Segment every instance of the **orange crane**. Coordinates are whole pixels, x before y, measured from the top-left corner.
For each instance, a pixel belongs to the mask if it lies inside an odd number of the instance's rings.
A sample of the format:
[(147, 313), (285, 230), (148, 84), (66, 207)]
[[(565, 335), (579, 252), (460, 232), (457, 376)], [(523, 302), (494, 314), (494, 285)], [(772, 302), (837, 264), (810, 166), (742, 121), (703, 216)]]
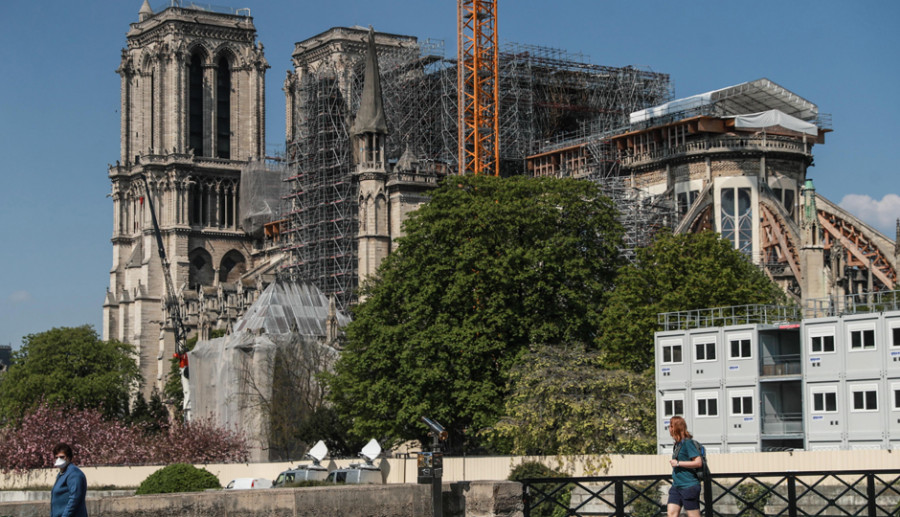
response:
[(499, 175), (499, 52), (497, 26), (497, 0), (458, 0), (458, 146), (459, 174), (472, 174)]

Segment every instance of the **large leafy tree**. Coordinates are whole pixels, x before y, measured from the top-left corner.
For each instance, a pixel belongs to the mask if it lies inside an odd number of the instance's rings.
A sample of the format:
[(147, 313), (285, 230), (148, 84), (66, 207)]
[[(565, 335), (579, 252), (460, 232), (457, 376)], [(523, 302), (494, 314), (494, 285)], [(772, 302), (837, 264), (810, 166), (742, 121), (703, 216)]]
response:
[(494, 424), (502, 412), (508, 372), (530, 345), (593, 341), (605, 295), (616, 273), (621, 233), (612, 204), (592, 182), (565, 179), (499, 178), (477, 176), (449, 178), (405, 224), (406, 236), (398, 241), (398, 249), (383, 262), (376, 279), (362, 288), (363, 298), (347, 331), (347, 344), (329, 381), (332, 399), (341, 417), (352, 424), (350, 431), (359, 437), (374, 436), (390, 440), (422, 438), (426, 429), (418, 421), (426, 415), (446, 425), (457, 447), (464, 435)]
[(765, 274), (727, 241), (719, 238), (718, 233), (708, 232), (674, 235), (668, 232), (660, 233), (651, 246), (638, 250), (636, 263), (624, 266), (616, 279), (616, 285), (604, 310), (597, 342), (607, 368), (623, 368), (638, 372), (654, 366), (654, 332), (659, 330), (658, 313), (738, 305), (785, 303), (785, 294)]
[(574, 455), (616, 453), (651, 453), (655, 451), (654, 380), (649, 373), (638, 374), (625, 370), (609, 370), (604, 368), (600, 354), (581, 345), (536, 346), (511, 370), (510, 393), (505, 402), (505, 414), (496, 425), (484, 433), (496, 451), (524, 455), (547, 455), (551, 454)]
[(16, 420), (43, 401), (51, 405), (77, 409), (98, 408), (108, 417), (124, 416), (128, 411), (129, 396), (140, 380), (133, 346), (113, 341), (101, 341), (93, 328), (86, 325), (81, 327), (59, 328), (26, 336), (20, 349), (14, 354), (12, 364), (8, 370), (0, 379), (0, 410), (4, 419)]

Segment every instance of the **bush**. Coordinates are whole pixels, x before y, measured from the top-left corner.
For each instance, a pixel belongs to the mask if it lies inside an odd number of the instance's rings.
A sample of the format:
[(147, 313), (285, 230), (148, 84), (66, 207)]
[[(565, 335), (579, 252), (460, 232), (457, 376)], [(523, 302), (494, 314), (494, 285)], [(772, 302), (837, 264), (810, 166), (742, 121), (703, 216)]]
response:
[(739, 502), (739, 506), (743, 514), (752, 517), (765, 517), (765, 507), (771, 497), (771, 493), (768, 486), (761, 483), (746, 482), (740, 484), (737, 488), (738, 496), (743, 500)]
[(660, 503), (660, 498), (659, 483), (652, 481), (642, 481), (640, 482), (633, 482), (630, 486), (626, 483), (625, 496), (626, 501), (631, 500), (631, 513), (632, 517), (653, 517), (666, 514), (666, 507)]
[[(548, 500), (533, 508), (530, 514), (533, 517), (565, 517), (571, 500), (571, 487), (567, 486), (557, 492)], [(536, 478), (562, 478), (566, 475), (537, 462), (523, 462), (514, 468), (507, 479), (514, 481)], [(550, 492), (557, 488), (556, 484), (549, 483), (545, 484), (539, 483), (532, 486), (544, 493)], [(537, 495), (538, 499), (543, 496)]]
[(199, 469), (190, 464), (182, 463), (176, 463), (165, 467), (153, 473), (144, 480), (136, 491), (136, 495), (184, 492), (195, 492), (210, 489), (220, 489), (221, 485), (216, 476), (204, 469)]

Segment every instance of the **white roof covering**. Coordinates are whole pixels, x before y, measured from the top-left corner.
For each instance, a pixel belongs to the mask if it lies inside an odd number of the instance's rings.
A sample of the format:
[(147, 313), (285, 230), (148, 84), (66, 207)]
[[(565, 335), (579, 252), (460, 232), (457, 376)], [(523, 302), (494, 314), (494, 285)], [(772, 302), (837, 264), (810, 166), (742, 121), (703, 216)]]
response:
[(763, 112), (743, 115), (734, 116), (735, 128), (760, 129), (778, 126), (790, 130), (808, 134), (814, 136), (818, 136), (818, 128), (815, 124), (804, 121), (786, 114), (778, 110), (771, 110)]
[[(307, 336), (326, 336), (325, 323), (329, 314), (329, 299), (311, 283), (278, 282), (271, 283), (264, 291), (260, 297), (234, 325), (234, 333), (246, 331), (252, 332), (262, 329), (267, 334), (281, 334), (294, 333)], [(349, 323), (349, 317), (337, 311), (338, 324), (343, 326)]]
[(765, 78), (756, 80), (676, 100), (660, 105), (631, 113), (630, 122), (634, 124), (650, 120), (655, 118), (710, 106), (715, 108), (716, 116), (731, 116), (758, 113), (775, 109), (798, 119), (810, 121), (818, 118), (818, 106)]

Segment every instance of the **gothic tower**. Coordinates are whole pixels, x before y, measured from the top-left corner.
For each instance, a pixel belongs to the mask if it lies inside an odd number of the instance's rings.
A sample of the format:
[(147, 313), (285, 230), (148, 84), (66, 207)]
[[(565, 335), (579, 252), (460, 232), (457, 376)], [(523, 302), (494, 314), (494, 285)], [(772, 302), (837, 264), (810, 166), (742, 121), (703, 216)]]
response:
[(385, 157), (385, 139), (388, 131), (383, 104), (374, 35), (374, 30), (369, 32), (364, 85), (360, 101), (360, 106), (351, 130), (353, 149), (356, 166), (355, 175), (358, 182), (358, 207), (359, 213), (358, 236), (358, 272), (360, 284), (374, 273), (378, 266), (387, 256), (390, 250), (391, 242), (387, 193), (385, 187), (388, 172)]
[(264, 157), (265, 70), (269, 67), (248, 10), (226, 11), (171, 6), (155, 14), (145, 0), (139, 12), (139, 22), (131, 24), (118, 73), (121, 78), (121, 157), (109, 170), (113, 203), (113, 258), (109, 287), (103, 309), (103, 337), (137, 345), (145, 397), (163, 385), (175, 344), (167, 331), (161, 303), (165, 288), (143, 181), (148, 180), (175, 288), (214, 289), (222, 282), (233, 282), (244, 272), (251, 258), (251, 239), (240, 229), (238, 213), (241, 169), (250, 159)]

